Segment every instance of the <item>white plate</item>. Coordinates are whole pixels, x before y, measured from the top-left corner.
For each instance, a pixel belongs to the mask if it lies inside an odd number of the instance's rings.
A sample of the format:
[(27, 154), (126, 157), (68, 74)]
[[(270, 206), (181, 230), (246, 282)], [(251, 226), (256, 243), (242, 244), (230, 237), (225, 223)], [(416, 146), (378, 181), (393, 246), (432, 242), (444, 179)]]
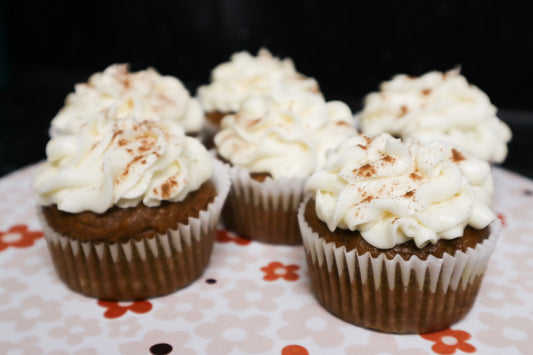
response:
[[(374, 354), (380, 352), (398, 354), (443, 354), (447, 349), (459, 354), (474, 352), (480, 354), (531, 354), (533, 345), (533, 181), (499, 168), (494, 168), (495, 186), (495, 209), (505, 221), (504, 232), (493, 255), (481, 290), (473, 309), (466, 318), (444, 333), (435, 335), (437, 342), (418, 335), (398, 335), (384, 334), (353, 326), (335, 318), (321, 308), (310, 293), (305, 260), (302, 247), (269, 246), (255, 242), (240, 244), (236, 236), (221, 231), (220, 236), (232, 239), (225, 242), (222, 237), (215, 245), (211, 263), (203, 277), (187, 288), (170, 295), (134, 304), (114, 304), (110, 307), (70, 291), (56, 278), (44, 241), (40, 236), (31, 189), (31, 178), (36, 166), (30, 166), (0, 179), (0, 353), (51, 354), (221, 354), (261, 353), (290, 355), (311, 354)], [(32, 236), (38, 238), (24, 247), (7, 246), (24, 236), (31, 240)]]

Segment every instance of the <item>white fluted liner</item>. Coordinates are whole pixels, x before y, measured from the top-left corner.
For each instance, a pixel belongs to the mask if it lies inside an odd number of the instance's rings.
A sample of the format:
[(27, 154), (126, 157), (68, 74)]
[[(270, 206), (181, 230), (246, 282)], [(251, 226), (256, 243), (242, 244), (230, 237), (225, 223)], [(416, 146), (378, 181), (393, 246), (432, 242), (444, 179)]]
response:
[(328, 243), (315, 232), (311, 228), (304, 220), (304, 212), (307, 198), (300, 206), (298, 213), (298, 220), (305, 250), (310, 256), (312, 261), (322, 266), (325, 261), (329, 272), (334, 266), (341, 277), (345, 266), (349, 272), (350, 281), (354, 282), (356, 269), (355, 264), (359, 265), (359, 276), (363, 284), (367, 283), (368, 275), (368, 264), (372, 264), (373, 280), (376, 289), (381, 286), (382, 274), (382, 269), (385, 268), (386, 278), (390, 289), (394, 288), (395, 284), (396, 272), (399, 268), (404, 287), (408, 285), (410, 274), (414, 272), (419, 288), (423, 289), (427, 274), (431, 292), (435, 292), (439, 280), (444, 289), (450, 288), (455, 291), (460, 285), (463, 289), (485, 271), (489, 258), (493, 251), (497, 240), (501, 233), (501, 222), (497, 218), (490, 226), (491, 233), (489, 237), (473, 249), (469, 247), (466, 252), (458, 251), (453, 256), (445, 252), (441, 259), (430, 255), (425, 261), (413, 255), (408, 261), (397, 255), (390, 261), (382, 254), (377, 257), (372, 257), (370, 252), (360, 255), (354, 250), (347, 252), (344, 246), (339, 248), (333, 243)]
[(248, 171), (242, 168), (234, 166), (229, 169), (232, 185), (223, 213), (223, 220), (227, 227), (231, 229), (241, 236), (266, 243), (292, 245), (301, 244), (301, 239), (298, 228), (297, 215), (298, 207), (304, 196), (304, 187), (308, 177), (292, 178), (284, 178), (277, 180), (268, 177), (262, 182), (253, 179)]
[(305, 220), (304, 211), (307, 199), (299, 207), (298, 218), (308, 265), (312, 291), (320, 304), (327, 310), (336, 316), (352, 324), (385, 332), (400, 333), (424, 333), (438, 331), (449, 327), (467, 315), (474, 303), (481, 284), (490, 255), (501, 232), (501, 224), (499, 219), (492, 223), (489, 237), (474, 248), (469, 248), (466, 252), (456, 251), (455, 256), (445, 253), (441, 259), (430, 255), (425, 261), (413, 255), (407, 262), (398, 255), (389, 261), (383, 253), (374, 258), (370, 251), (358, 256), (356, 250), (346, 251), (346, 247), (336, 247), (334, 242), (328, 243), (312, 230)]
[(251, 203), (255, 205), (260, 205), (264, 208), (272, 208), (276, 209), (280, 207), (285, 211), (290, 210), (296, 210), (303, 198), (303, 190), (308, 177), (283, 178), (276, 180), (269, 177), (262, 182), (259, 182), (253, 179), (248, 171), (242, 168), (233, 165), (230, 169), (230, 176), (233, 187), (232, 193), (236, 193), (237, 197), (246, 203)]

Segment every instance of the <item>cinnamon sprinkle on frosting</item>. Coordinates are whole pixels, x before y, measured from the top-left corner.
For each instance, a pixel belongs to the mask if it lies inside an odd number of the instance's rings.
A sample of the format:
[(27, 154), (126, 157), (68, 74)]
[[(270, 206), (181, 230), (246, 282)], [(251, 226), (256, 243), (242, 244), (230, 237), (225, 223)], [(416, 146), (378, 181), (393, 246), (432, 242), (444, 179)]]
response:
[(382, 160), (388, 163), (394, 163), (396, 160), (396, 158), (390, 155), (386, 155), (386, 156), (382, 158)]
[(454, 148), (452, 150), (452, 160), (457, 163), (466, 159), (463, 154)]
[(409, 198), (414, 197), (414, 190), (411, 190), (407, 192), (404, 194), (404, 198), (405, 197)]
[(409, 175), (409, 177), (413, 180), (418, 181), (422, 179), (422, 176), (421, 176), (415, 172), (414, 172)]
[(402, 117), (406, 115), (408, 112), (408, 107), (404, 105), (401, 105), (400, 109), (401, 111), (399, 115), (398, 116), (398, 117)]
[(375, 167), (368, 163), (366, 164), (365, 164), (359, 168), (353, 170), (353, 172), (356, 176), (360, 177), (364, 177), (367, 178), (372, 176), (376, 174), (376, 170)]

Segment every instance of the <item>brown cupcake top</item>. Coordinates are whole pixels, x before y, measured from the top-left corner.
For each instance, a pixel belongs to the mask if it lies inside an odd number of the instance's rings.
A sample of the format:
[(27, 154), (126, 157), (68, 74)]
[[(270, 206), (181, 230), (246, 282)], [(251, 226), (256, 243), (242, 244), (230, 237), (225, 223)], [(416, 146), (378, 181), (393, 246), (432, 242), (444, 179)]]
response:
[(187, 224), (189, 218), (197, 218), (201, 210), (206, 210), (208, 205), (213, 201), (217, 193), (214, 185), (210, 180), (201, 185), (199, 189), (188, 194), (184, 201), (178, 202), (165, 202), (158, 206), (148, 207), (141, 203), (134, 207), (124, 208), (114, 207), (101, 214), (92, 212), (70, 213), (59, 210), (56, 205), (41, 207), (44, 217), (52, 229), (63, 235), (83, 241), (90, 241), (121, 242), (133, 239), (149, 238), (164, 233), (170, 229), (175, 230), (179, 224)]
[(332, 232), (328, 229), (327, 225), (318, 218), (315, 211), (315, 200), (309, 199), (305, 207), (304, 216), (305, 220), (312, 230), (328, 243), (335, 243), (336, 247), (346, 247), (347, 252), (354, 250), (360, 255), (370, 252), (373, 258), (385, 253), (386, 258), (390, 260), (399, 255), (405, 260), (409, 260), (413, 255), (425, 261), (430, 254), (440, 259), (446, 253), (453, 255), (458, 251), (466, 252), (467, 248), (475, 248), (478, 243), (482, 243), (490, 235), (490, 226), (478, 230), (468, 226), (465, 228), (463, 236), (449, 240), (442, 239), (438, 240), (436, 244), (429, 243), (422, 248), (418, 248), (413, 240), (397, 245), (389, 249), (380, 249), (373, 246), (364, 240), (359, 232), (338, 228)]

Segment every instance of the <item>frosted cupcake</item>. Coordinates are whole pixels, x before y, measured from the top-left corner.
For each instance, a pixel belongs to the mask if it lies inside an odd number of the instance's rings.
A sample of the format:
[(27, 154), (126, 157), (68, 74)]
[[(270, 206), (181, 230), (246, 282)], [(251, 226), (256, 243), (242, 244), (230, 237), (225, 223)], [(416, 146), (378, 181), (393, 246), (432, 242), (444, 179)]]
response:
[(385, 332), (406, 333), (425, 333), (447, 328), (464, 317), (472, 307), (481, 284), (488, 261), (500, 232), (500, 223), (491, 209), (493, 185), (489, 164), (463, 153), (446, 142), (416, 143), (411, 141), (405, 144), (387, 134), (382, 134), (373, 139), (363, 136), (347, 139), (328, 155), (325, 167), (312, 175), (306, 186), (309, 197), (302, 203), (298, 216), (314, 294), (325, 309), (347, 322)]
[(460, 74), (459, 70), (452, 70), (445, 73), (435, 71), (429, 72), (419, 77), (413, 77), (406, 75), (396, 75), (390, 80), (381, 84), (379, 92), (370, 93), (365, 97), (364, 106), (359, 115), (362, 133), (371, 137), (385, 132), (403, 139), (413, 138), (425, 142), (441, 139), (448, 140), (465, 152), (490, 163), (501, 163), (507, 156), (507, 144), (511, 138), (511, 132), (508, 126), (496, 117), (497, 110), (485, 93), (475, 86), (467, 82), (466, 78)]
[(238, 114), (227, 116), (223, 119), (220, 132), (215, 136), (216, 152), (220, 158), (231, 165), (230, 173), (232, 182), (232, 187), (223, 211), (223, 220), (227, 227), (233, 230), (243, 237), (268, 243), (281, 244), (301, 244), (296, 215), (298, 206), (302, 199), (304, 184), (311, 173), (324, 164), (326, 151), (348, 136), (355, 135), (356, 131), (352, 123), (352, 114), (347, 105), (341, 102), (326, 102), (319, 95), (305, 94), (294, 97), (274, 97), (252, 98), (245, 101)]
[(198, 135), (204, 123), (204, 116), (198, 101), (190, 96), (189, 92), (177, 78), (170, 76), (162, 76), (155, 69), (150, 68), (136, 72), (130, 72), (127, 64), (115, 64), (108, 67), (102, 72), (95, 73), (89, 78), (87, 83), (80, 83), (75, 85), (75, 91), (68, 95), (64, 105), (51, 122), (50, 133), (52, 137), (60, 135), (76, 133), (83, 124), (111, 105), (115, 105), (117, 109), (117, 119), (128, 116), (141, 120), (172, 120), (179, 124), (189, 135)]
[(215, 162), (203, 146), (194, 138), (188, 137), (174, 121), (137, 121), (129, 118), (117, 119), (113, 108), (84, 124), (76, 135), (63, 135), (52, 139), (47, 146), (47, 161), (39, 167), (34, 180), (35, 195), (39, 205), (38, 213), (55, 269), (61, 280), (71, 289), (88, 296), (111, 300), (134, 300), (166, 294), (188, 285), (199, 277), (208, 265), (221, 209), (229, 188), (227, 169), (220, 162)]
[(212, 70), (210, 83), (199, 87), (197, 95), (206, 114), (206, 135), (213, 136), (219, 129), (222, 118), (228, 114), (234, 114), (239, 110), (242, 103), (249, 97), (269, 95), (278, 90), (289, 90), (295, 92), (307, 92), (320, 94), (317, 81), (298, 72), (290, 58), (281, 59), (272, 55), (267, 49), (261, 48), (256, 57), (245, 51), (234, 53), (228, 62), (221, 63)]

